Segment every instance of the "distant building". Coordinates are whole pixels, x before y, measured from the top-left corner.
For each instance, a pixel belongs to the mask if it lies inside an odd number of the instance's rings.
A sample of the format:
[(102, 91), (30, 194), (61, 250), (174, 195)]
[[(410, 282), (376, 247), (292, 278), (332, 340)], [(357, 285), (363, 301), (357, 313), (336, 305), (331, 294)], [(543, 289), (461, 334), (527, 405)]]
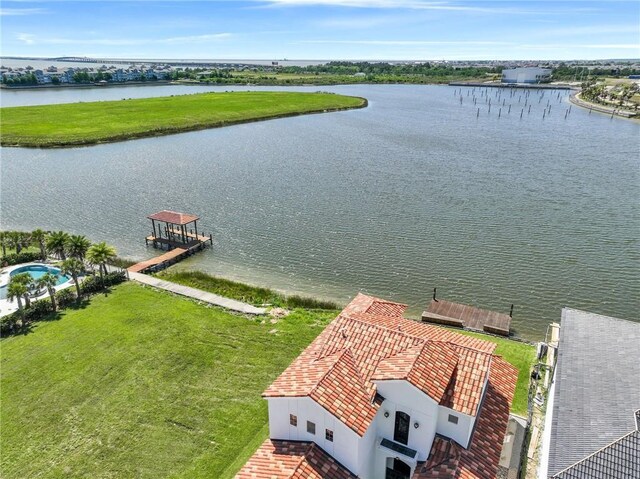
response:
[(502, 71), (502, 83), (521, 84), (536, 84), (550, 81), (552, 70), (538, 67), (523, 67), (521, 68), (508, 69)]

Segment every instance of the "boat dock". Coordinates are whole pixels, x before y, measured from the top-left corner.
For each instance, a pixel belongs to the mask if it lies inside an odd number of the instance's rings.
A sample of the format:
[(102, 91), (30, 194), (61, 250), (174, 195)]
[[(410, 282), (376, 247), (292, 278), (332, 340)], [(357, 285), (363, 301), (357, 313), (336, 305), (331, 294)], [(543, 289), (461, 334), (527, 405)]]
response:
[(167, 249), (167, 252), (161, 255), (138, 263), (129, 267), (127, 271), (137, 273), (155, 272), (166, 268), (202, 250), (209, 244), (213, 244), (212, 234), (208, 236), (198, 233), (197, 222), (200, 218), (194, 215), (164, 210), (147, 217), (152, 221), (153, 233), (145, 238), (145, 243), (159, 249)]
[[(434, 289), (434, 296), (426, 311), (422, 313), (422, 321), (437, 324), (484, 332), (504, 336), (510, 336), (510, 324), (512, 319), (512, 315), (478, 308), (477, 307), (436, 299)], [(513, 311), (513, 304), (510, 309)]]

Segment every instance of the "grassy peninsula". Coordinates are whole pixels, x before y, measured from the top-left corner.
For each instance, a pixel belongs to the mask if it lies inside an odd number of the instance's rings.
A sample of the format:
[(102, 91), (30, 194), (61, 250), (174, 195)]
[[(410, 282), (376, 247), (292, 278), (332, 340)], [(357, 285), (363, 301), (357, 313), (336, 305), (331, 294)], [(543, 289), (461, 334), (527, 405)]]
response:
[(273, 92), (227, 92), (223, 93), (206, 93), (142, 99), (0, 108), (0, 129), (2, 133), (0, 140), (1, 146), (36, 147), (44, 148), (80, 146), (219, 127), (235, 124), (304, 114), (326, 112), (365, 107), (367, 103), (366, 99), (327, 93)]

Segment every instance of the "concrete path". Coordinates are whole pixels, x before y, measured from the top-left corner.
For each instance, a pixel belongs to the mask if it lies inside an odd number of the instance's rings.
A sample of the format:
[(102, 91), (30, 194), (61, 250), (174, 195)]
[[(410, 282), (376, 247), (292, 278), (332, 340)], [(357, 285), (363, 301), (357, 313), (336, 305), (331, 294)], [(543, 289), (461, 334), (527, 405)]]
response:
[(129, 272), (129, 278), (140, 283), (171, 292), (231, 310), (247, 314), (258, 315), (265, 314), (267, 309), (255, 307), (249, 304), (224, 297), (197, 289), (162, 280), (155, 277), (139, 273)]

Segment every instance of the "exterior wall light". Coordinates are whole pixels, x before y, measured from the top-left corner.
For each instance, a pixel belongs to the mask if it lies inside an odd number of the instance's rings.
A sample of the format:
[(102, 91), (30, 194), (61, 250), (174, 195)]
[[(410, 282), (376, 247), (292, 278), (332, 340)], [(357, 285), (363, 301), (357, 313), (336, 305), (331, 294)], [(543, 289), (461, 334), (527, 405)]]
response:
[(384, 417), (387, 418), (389, 417), (389, 412), (387, 411), (384, 412)]
[(414, 428), (417, 429), (419, 428), (419, 423), (417, 422), (414, 423)]

